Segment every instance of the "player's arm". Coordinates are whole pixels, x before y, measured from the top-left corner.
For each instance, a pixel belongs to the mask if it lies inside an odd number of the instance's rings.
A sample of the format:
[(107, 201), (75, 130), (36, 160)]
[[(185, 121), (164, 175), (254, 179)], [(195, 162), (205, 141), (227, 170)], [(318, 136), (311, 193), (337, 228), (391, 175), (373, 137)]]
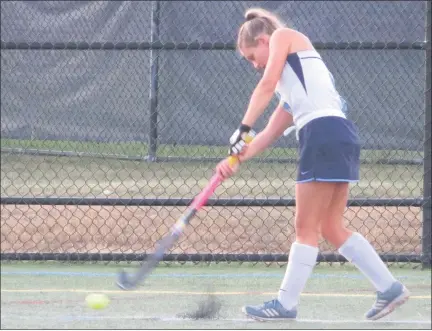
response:
[(281, 102), (275, 110), (270, 118), (268, 123), (264, 130), (259, 133), (255, 138), (248, 146), (243, 154), (239, 155), (239, 161), (243, 162), (259, 154), (276, 141), (284, 132), (287, 128), (293, 124), (293, 118), (291, 114), (285, 110), (283, 102)]
[(263, 75), (252, 94), (247, 110), (242, 120), (242, 124), (249, 127), (253, 127), (258, 118), (260, 117), (270, 102), (274, 93), (277, 84), (280, 79), (286, 60), (291, 48), (292, 43), (299, 38), (297, 31), (289, 29), (281, 29), (274, 32), (270, 38), (269, 47), (269, 58)]

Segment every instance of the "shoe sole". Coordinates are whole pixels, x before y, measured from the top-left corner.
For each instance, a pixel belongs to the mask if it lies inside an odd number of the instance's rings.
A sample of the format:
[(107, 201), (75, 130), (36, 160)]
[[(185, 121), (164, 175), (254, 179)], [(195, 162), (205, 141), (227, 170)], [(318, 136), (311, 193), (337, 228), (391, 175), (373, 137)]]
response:
[(246, 316), (251, 318), (257, 321), (265, 322), (268, 321), (285, 321), (294, 320), (297, 318), (292, 318), (276, 317), (270, 318), (260, 317), (248, 314), (243, 306), (242, 311)]
[(406, 302), (407, 302), (410, 296), (410, 292), (405, 288), (404, 287), (402, 294), (400, 295), (391, 302), (380, 312), (375, 315), (375, 316), (368, 318), (368, 320), (376, 320), (381, 319), (381, 318), (386, 316), (392, 312), (397, 308)]

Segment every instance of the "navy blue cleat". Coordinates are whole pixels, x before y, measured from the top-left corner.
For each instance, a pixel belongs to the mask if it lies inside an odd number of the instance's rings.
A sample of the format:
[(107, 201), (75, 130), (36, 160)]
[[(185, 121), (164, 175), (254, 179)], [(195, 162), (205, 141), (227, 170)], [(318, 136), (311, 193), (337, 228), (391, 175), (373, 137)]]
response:
[(377, 297), (376, 301), (371, 309), (366, 313), (365, 317), (370, 320), (376, 320), (381, 318), (391, 313), (393, 310), (407, 301), (411, 293), (399, 282), (395, 282), (387, 291), (383, 292), (377, 292)]
[(295, 308), (291, 310), (286, 310), (278, 300), (274, 298), (274, 300), (266, 302), (262, 305), (258, 306), (245, 306), (241, 309), (247, 316), (257, 320), (263, 321), (282, 320), (290, 320), (295, 319), (297, 315), (297, 311)]

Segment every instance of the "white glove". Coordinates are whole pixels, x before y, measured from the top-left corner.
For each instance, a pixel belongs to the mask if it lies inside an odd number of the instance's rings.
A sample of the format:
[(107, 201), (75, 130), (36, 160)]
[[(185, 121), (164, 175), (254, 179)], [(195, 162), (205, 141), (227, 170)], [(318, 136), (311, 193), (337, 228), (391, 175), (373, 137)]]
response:
[(229, 154), (232, 155), (236, 155), (240, 154), (242, 150), (247, 143), (245, 142), (246, 137), (251, 137), (252, 139), (256, 135), (254, 131), (249, 127), (245, 125), (240, 125), (240, 127), (234, 132), (229, 141), (230, 143), (230, 147)]

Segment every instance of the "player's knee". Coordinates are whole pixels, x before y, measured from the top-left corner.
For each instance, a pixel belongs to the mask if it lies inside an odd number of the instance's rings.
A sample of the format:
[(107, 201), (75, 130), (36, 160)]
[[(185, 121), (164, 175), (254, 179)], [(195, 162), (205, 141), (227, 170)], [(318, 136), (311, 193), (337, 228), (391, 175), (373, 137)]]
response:
[(347, 239), (350, 236), (351, 232), (345, 227), (341, 225), (329, 223), (323, 223), (321, 227), (321, 234), (324, 239), (331, 244), (336, 248), (339, 248)]
[(296, 232), (296, 240), (301, 243), (314, 245), (318, 242), (320, 233), (319, 223), (318, 222), (314, 222), (299, 218), (296, 218), (295, 228)]
[(339, 230), (338, 226), (335, 225), (328, 222), (323, 222), (320, 228), (321, 234), (324, 239), (328, 239), (332, 237), (333, 233), (339, 231)]

